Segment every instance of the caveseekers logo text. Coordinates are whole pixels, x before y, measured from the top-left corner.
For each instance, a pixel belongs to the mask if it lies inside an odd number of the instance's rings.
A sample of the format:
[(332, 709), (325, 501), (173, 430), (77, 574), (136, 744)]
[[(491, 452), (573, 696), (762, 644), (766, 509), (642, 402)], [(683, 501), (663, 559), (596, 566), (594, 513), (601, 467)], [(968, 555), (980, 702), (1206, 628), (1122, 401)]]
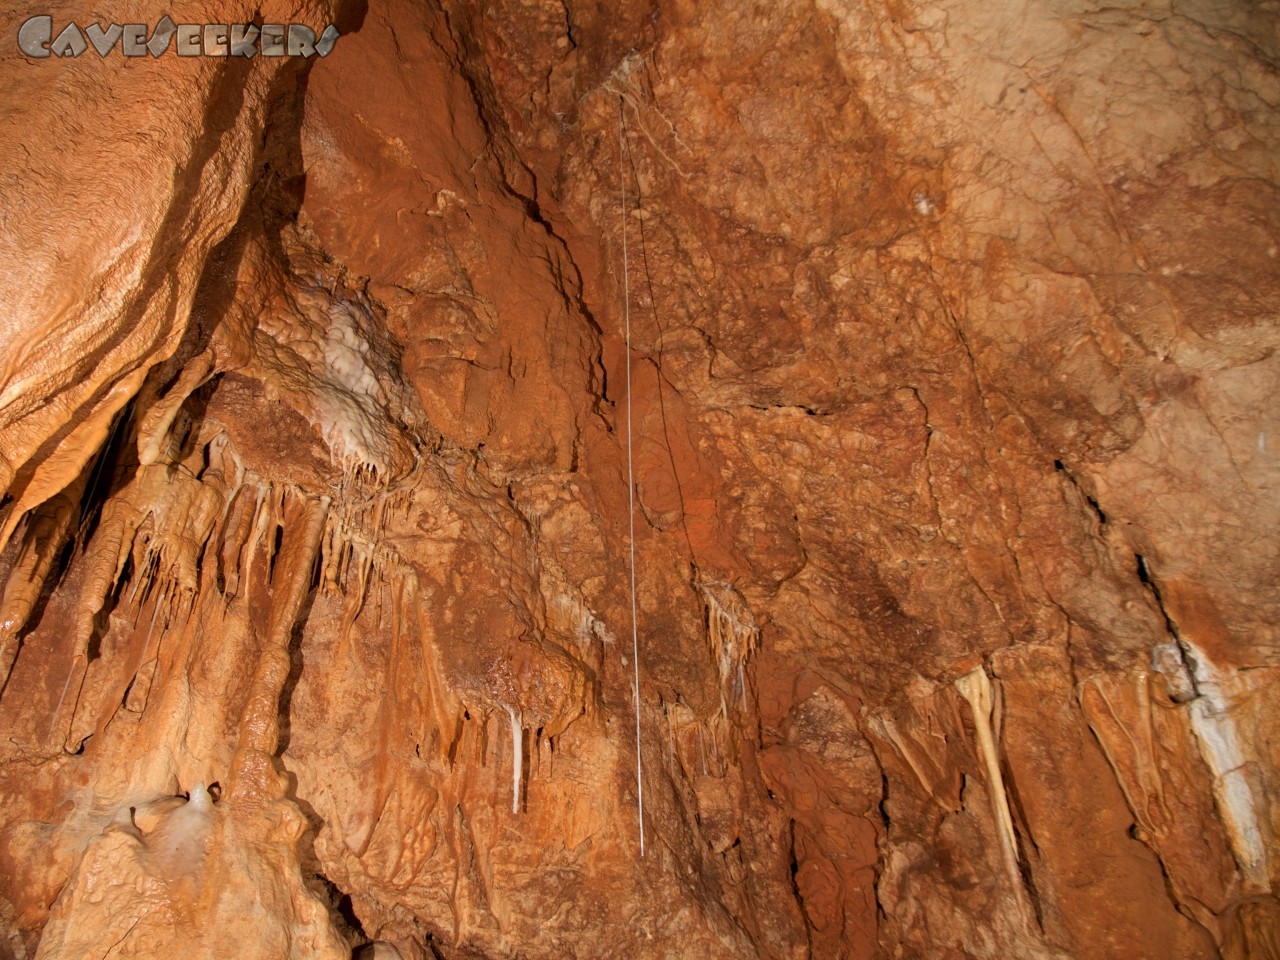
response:
[(54, 36), (52, 16), (35, 16), (22, 23), (18, 33), (18, 45), (31, 58), (78, 57), (92, 47), (102, 58), (116, 50), (126, 57), (160, 57), (173, 45), (176, 55), (184, 57), (252, 57), (258, 53), (270, 57), (326, 57), (340, 37), (335, 25), (328, 25), (318, 37), (310, 27), (298, 24), (176, 24), (168, 15), (160, 19), (151, 31), (145, 23), (111, 24), (104, 28), (95, 22), (83, 29), (69, 22)]

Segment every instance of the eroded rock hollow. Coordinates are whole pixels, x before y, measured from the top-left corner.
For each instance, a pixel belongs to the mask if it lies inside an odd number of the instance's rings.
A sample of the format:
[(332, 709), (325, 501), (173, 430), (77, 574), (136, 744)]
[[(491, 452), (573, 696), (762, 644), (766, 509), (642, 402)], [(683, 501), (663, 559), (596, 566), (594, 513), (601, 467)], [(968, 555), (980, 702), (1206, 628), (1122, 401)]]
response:
[[(454, 0), (49, 4), (21, 1), (0, 44), (0, 958), (395, 958), (1239, 958), (1280, 956), (1276, 457), (1280, 326), (1280, 18), (1274, 3), (853, 0)], [(341, 37), (325, 57), (25, 56), (17, 25), (44, 14), (68, 22), (335, 24)]]

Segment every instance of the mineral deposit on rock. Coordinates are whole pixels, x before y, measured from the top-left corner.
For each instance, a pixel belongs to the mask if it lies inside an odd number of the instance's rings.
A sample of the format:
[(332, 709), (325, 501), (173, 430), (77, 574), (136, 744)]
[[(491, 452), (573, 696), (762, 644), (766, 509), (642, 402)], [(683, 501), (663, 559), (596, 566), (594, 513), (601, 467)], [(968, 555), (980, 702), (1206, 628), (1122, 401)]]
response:
[[(123, 0), (115, 6), (20, 0), (0, 20), (0, 959), (331, 960), (1002, 958), (1274, 958), (1280, 955), (1280, 683), (1280, 401), (1280, 10), (1274, 2), (982, 0), (367, 0)], [(125, 56), (121, 49), (31, 58), (17, 45), (20, 24), (40, 15), (103, 39), (107, 23), (160, 25), (298, 24), (339, 35), (324, 56)]]

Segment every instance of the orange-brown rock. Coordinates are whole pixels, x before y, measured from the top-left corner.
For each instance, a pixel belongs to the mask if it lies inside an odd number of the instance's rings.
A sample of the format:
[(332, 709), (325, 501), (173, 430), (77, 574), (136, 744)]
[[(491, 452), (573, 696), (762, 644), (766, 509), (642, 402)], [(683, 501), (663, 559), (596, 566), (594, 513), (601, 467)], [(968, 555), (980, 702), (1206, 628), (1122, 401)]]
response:
[[(311, 0), (96, 7), (22, 4), (0, 33), (0, 611), (0, 958), (206, 957), (300, 958), (1248, 958), (1280, 955), (1277, 574), (1277, 305), (1280, 301), (1280, 20), (1268, 5), (915, 2), (668, 0), (609, 5), (570, 0)], [(341, 36), (326, 57), (25, 57), (15, 39), (26, 18), (155, 23), (166, 13), (177, 23), (336, 23)]]

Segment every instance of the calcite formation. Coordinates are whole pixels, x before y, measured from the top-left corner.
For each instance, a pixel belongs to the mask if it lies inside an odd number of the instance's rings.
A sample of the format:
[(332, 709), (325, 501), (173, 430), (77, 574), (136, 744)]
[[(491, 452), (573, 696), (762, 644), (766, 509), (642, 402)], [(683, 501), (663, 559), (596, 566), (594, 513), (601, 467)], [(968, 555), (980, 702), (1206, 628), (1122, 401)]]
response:
[[(22, 1), (0, 33), (0, 958), (772, 958), (1243, 958), (1280, 956), (1278, 517), (1280, 246), (1280, 16), (1273, 3), (918, 0), (663, 0), (610, 4), (573, 0), (215, 0), (110, 8)], [(339, 33), (325, 56), (26, 56), (16, 42), (22, 22), (160, 24), (300, 24)]]

